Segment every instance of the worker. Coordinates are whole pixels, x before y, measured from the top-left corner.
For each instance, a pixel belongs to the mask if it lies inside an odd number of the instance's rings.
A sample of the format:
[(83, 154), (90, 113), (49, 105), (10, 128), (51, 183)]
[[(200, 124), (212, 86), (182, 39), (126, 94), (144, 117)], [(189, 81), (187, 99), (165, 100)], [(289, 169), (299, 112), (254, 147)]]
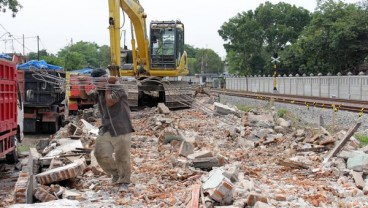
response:
[[(108, 174), (112, 176), (112, 184), (120, 186), (119, 191), (128, 191), (128, 187), (131, 183), (130, 149), (131, 145), (131, 133), (135, 131), (133, 130), (128, 102), (127, 95), (122, 86), (116, 84), (116, 77), (109, 77), (105, 69), (94, 69), (91, 74), (93, 82), (96, 86), (96, 90), (86, 93), (83, 85), (81, 85), (80, 98), (97, 102), (101, 116), (102, 124), (99, 130), (99, 135), (96, 141), (94, 152), (97, 161), (103, 170)], [(113, 152), (115, 155), (113, 158)]]

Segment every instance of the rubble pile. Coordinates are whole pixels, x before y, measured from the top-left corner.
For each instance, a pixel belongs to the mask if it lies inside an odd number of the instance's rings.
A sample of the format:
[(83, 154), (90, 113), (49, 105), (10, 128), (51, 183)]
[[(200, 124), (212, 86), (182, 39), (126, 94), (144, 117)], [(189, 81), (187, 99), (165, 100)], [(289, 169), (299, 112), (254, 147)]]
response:
[[(202, 98), (202, 106), (212, 110), (214, 114), (206, 114), (196, 108), (170, 111), (161, 103), (158, 108), (148, 108), (132, 113), (133, 123), (136, 132), (132, 135), (132, 145), (131, 154), (133, 186), (129, 186), (128, 192), (120, 192), (118, 187), (111, 185), (109, 176), (104, 173), (93, 156), (93, 147), (97, 136), (99, 121), (93, 112), (89, 112), (88, 117), (78, 117), (57, 133), (44, 148), (32, 149), (28, 161), (23, 171), (32, 173), (33, 177), (24, 174), (18, 180), (22, 179), (16, 187), (22, 191), (15, 190), (15, 203), (53, 202), (53, 206), (59, 201), (61, 205), (101, 207), (107, 206), (140, 207), (212, 207), (320, 207), (359, 207), (368, 206), (368, 160), (368, 147), (362, 147), (353, 135), (359, 123), (348, 131), (341, 131), (333, 135), (325, 129), (298, 125), (282, 118), (278, 118), (274, 109), (253, 109), (247, 113), (239, 111), (236, 107), (211, 102)], [(30, 178), (28, 183), (24, 183), (24, 178)], [(33, 188), (28, 189), (24, 187), (33, 184)], [(18, 197), (21, 192), (23, 197)]]

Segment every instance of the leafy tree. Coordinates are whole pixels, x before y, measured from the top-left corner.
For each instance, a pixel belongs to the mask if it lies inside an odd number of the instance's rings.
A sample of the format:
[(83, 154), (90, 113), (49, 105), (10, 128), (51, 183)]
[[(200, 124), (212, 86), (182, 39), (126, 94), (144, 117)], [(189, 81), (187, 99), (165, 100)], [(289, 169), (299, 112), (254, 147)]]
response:
[(7, 10), (8, 9), (12, 12), (12, 16), (15, 17), (17, 12), (22, 8), (22, 5), (19, 4), (17, 0), (0, 0), (0, 10), (4, 12), (4, 14)]
[(351, 71), (356, 74), (358, 66), (363, 63), (368, 54), (368, 49), (366, 46), (368, 43), (368, 12), (360, 7), (353, 4), (347, 4), (340, 1), (326, 0), (319, 5), (318, 10), (314, 13), (310, 24), (303, 33), (298, 42), (298, 45), (302, 51), (302, 54), (305, 58), (304, 66), (305, 64), (309, 71), (316, 73), (321, 72), (325, 74), (331, 72), (334, 74), (341, 72), (346, 73), (347, 71)]
[(193, 64), (193, 72), (196, 73), (222, 73), (223, 71), (223, 63), (220, 57), (211, 49), (198, 49), (196, 53), (195, 61)]
[(278, 52), (284, 49), (288, 43), (295, 43), (298, 39), (299, 35), (310, 20), (310, 13), (305, 9), (281, 2), (277, 4), (266, 3), (260, 5), (254, 12), (250, 11), (239, 13), (228, 21), (223, 24), (218, 32), (225, 42), (224, 47), (227, 52), (227, 58), (229, 65), (230, 72), (236, 71), (240, 74), (263, 74), (271, 72), (273, 69), (270, 59), (273, 53)]
[[(63, 59), (62, 59), (58, 57), (53, 54), (49, 54), (46, 50), (40, 50), (39, 52), (40, 60), (44, 60), (49, 64), (51, 64), (59, 66), (63, 66)], [(38, 58), (38, 53), (32, 52), (31, 51), (28, 55), (28, 60), (37, 60)]]
[(73, 45), (69, 46), (67, 46), (63, 49), (62, 49), (58, 52), (58, 56), (64, 59), (64, 64), (65, 62), (64, 68), (71, 70), (79, 69), (87, 67), (91, 67), (93, 68), (100, 67), (99, 58), (98, 46), (96, 43), (92, 43), (81, 41)]
[(187, 53), (188, 58), (192, 58), (196, 57), (196, 52), (197, 50), (191, 45), (185, 44), (185, 50)]
[(106, 45), (102, 45), (104, 46), (99, 47), (98, 52), (99, 62), (98, 60), (99, 64), (99, 67), (102, 68), (107, 68), (111, 63), (111, 58), (110, 47)]

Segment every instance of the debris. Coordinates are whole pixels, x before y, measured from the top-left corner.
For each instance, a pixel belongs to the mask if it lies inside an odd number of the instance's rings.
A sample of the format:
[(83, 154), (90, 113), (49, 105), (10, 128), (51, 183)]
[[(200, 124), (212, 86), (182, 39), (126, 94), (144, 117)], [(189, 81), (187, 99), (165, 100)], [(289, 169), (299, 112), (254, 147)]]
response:
[(83, 123), (86, 130), (90, 133), (96, 135), (98, 135), (99, 129), (86, 121), (87, 120), (82, 119), (81, 120)]
[(360, 172), (351, 171), (351, 175), (352, 175), (356, 185), (359, 189), (363, 189), (365, 185), (362, 175), (364, 175)]
[(307, 168), (309, 167), (304, 164), (299, 162), (288, 160), (280, 160), (279, 159), (278, 164), (281, 165), (292, 168), (303, 169), (309, 169)]
[(191, 143), (184, 140), (181, 144), (179, 150), (179, 155), (185, 156), (185, 157), (193, 153), (194, 147), (195, 146)]
[(169, 109), (164, 103), (158, 103), (157, 108), (158, 106), (159, 113), (167, 115), (168, 113), (169, 115), (171, 111)]
[(83, 158), (78, 160), (71, 164), (61, 167), (49, 170), (39, 174), (35, 176), (37, 181), (38, 182), (42, 184), (49, 184), (53, 182), (56, 182), (68, 179), (73, 178), (83, 173), (83, 169), (84, 170), (86, 166), (85, 159)]
[(216, 157), (206, 157), (204, 158), (199, 158), (195, 159), (192, 161), (193, 165), (195, 168), (206, 169), (212, 169), (214, 167), (218, 167), (220, 166), (219, 161)]
[(324, 158), (323, 164), (326, 164), (330, 158), (336, 155), (343, 147), (347, 142), (348, 140), (360, 126), (361, 125), (361, 121), (358, 121), (354, 126), (350, 128), (348, 132), (346, 134), (344, 138), (336, 145), (335, 145), (334, 149), (330, 151), (330, 152), (325, 159)]
[(187, 207), (190, 208), (199, 208), (199, 201), (201, 185), (199, 184), (194, 184), (192, 187), (191, 201), (189, 203)]

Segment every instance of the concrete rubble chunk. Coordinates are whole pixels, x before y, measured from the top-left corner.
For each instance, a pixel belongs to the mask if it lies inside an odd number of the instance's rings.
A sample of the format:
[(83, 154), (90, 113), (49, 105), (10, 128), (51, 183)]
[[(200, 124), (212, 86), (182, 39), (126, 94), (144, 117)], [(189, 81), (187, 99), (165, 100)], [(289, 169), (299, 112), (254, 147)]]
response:
[(208, 178), (203, 185), (203, 189), (207, 192), (208, 192), (210, 197), (214, 200), (223, 204), (228, 205), (232, 200), (232, 194), (234, 187), (233, 183), (224, 175), (225, 171), (223, 169), (219, 168), (218, 169), (212, 170)]
[(78, 192), (71, 190), (65, 190), (62, 195), (62, 198), (72, 200), (77, 200), (79, 201), (83, 199), (82, 194)]
[(247, 117), (249, 118), (250, 126), (256, 127), (267, 128), (273, 128), (275, 125), (275, 123), (272, 115), (265, 114), (263, 115), (251, 115), (251, 114)]
[(212, 169), (214, 167), (219, 167), (220, 165), (219, 160), (215, 157), (207, 157), (203, 158), (197, 158), (192, 161), (193, 165), (195, 168), (206, 169)]
[(158, 110), (160, 114), (166, 114), (164, 115), (170, 114), (171, 111), (169, 109), (164, 103), (158, 103), (157, 108), (158, 106)]
[(82, 119), (81, 118), (82, 124), (83, 122), (84, 127), (87, 131), (89, 133), (96, 135), (98, 135), (99, 129), (88, 122), (86, 120)]
[(361, 172), (368, 173), (368, 154), (361, 154), (363, 155), (359, 155), (351, 157), (347, 160), (347, 168), (356, 171)]
[(34, 195), (35, 197), (36, 198), (41, 201), (44, 202), (52, 201), (58, 199), (53, 194), (49, 193), (49, 190), (46, 190), (44, 186), (41, 186), (37, 187)]
[(65, 166), (46, 171), (35, 176), (38, 183), (43, 184), (48, 184), (72, 178), (74, 178), (79, 175), (83, 173), (83, 171), (86, 167), (86, 162), (84, 158), (83, 158)]
[(218, 114), (222, 115), (226, 115), (231, 114), (238, 116), (236, 117), (241, 117), (241, 114), (239, 110), (235, 108), (230, 107), (227, 105), (222, 104), (217, 102), (214, 103), (215, 110)]
[(184, 140), (181, 144), (179, 150), (179, 155), (185, 156), (185, 157), (193, 153), (194, 151), (194, 145), (191, 143)]
[(187, 156), (187, 158), (192, 160), (200, 158), (211, 157), (213, 157), (213, 153), (211, 151), (203, 150), (205, 151), (196, 152)]
[(83, 148), (83, 145), (81, 141), (79, 140), (75, 140), (67, 138), (60, 138), (62, 139), (58, 139), (57, 142), (60, 145), (58, 146), (57, 146), (52, 150), (48, 153), (47, 153), (46, 157), (51, 157), (61, 155), (59, 154), (64, 153), (71, 152), (77, 148)]
[(253, 208), (275, 208), (275, 206), (271, 205), (268, 204), (260, 201), (258, 201), (254, 204)]
[(362, 176), (363, 174), (359, 172), (352, 171), (351, 174), (352, 175), (356, 185), (359, 189), (363, 189), (365, 185), (365, 183)]

